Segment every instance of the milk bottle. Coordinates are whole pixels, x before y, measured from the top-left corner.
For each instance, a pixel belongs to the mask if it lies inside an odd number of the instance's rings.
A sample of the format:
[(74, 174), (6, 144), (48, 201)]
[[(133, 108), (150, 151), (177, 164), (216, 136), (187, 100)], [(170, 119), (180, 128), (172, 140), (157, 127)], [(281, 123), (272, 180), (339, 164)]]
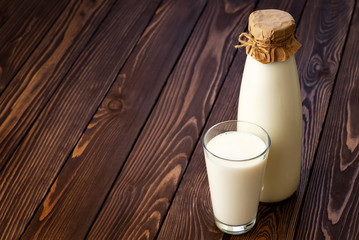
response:
[(297, 69), (294, 54), (301, 46), (294, 36), (295, 26), (294, 20), (288, 12), (271, 9), (255, 11), (249, 17), (248, 33), (242, 33), (239, 38), (240, 43), (237, 47), (245, 47), (247, 55), (242, 80), (239, 98), (238, 113), (238, 120), (256, 123), (266, 129), (272, 141), (271, 150), (268, 157), (260, 200), (264, 202), (275, 202), (283, 200), (289, 197), (296, 191), (300, 179), (302, 134), (302, 110), (300, 89)]

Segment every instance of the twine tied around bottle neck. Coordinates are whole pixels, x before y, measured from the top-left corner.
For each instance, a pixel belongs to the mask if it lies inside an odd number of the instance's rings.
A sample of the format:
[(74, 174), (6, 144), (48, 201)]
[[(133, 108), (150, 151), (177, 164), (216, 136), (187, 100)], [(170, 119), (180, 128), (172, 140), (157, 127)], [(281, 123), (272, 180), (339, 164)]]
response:
[(301, 45), (296, 39), (294, 33), (282, 41), (265, 43), (261, 41), (255, 39), (251, 33), (244, 33), (246, 32), (240, 34), (238, 40), (240, 44), (235, 46), (235, 48), (239, 48), (246, 47), (246, 54), (251, 56), (258, 61), (265, 64), (273, 62), (285, 61), (290, 57), (295, 54)]
[[(237, 48), (248, 47), (253, 48), (259, 51), (261, 51), (265, 54), (268, 54), (269, 52), (267, 44), (264, 44), (258, 41), (256, 41), (252, 34), (243, 32), (245, 33), (243, 33), (240, 34), (238, 40), (240, 44), (235, 46), (235, 48)], [(247, 40), (244, 39), (246, 38)]]

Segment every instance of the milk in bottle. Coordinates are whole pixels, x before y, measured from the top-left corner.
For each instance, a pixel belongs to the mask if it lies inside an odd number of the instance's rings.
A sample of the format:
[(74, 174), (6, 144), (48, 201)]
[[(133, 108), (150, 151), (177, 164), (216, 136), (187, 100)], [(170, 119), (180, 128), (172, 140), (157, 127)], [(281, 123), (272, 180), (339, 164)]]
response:
[(275, 202), (283, 200), (289, 197), (296, 191), (300, 179), (302, 134), (302, 109), (300, 89), (297, 69), (294, 54), (301, 46), (294, 37), (295, 21), (289, 13), (278, 10), (271, 9), (255, 11), (249, 16), (249, 33), (242, 33), (239, 39), (240, 43), (239, 47), (245, 47), (247, 55), (242, 80), (239, 98), (238, 113), (238, 120), (256, 123), (266, 129), (272, 141), (271, 150), (268, 157), (260, 200), (264, 202)]

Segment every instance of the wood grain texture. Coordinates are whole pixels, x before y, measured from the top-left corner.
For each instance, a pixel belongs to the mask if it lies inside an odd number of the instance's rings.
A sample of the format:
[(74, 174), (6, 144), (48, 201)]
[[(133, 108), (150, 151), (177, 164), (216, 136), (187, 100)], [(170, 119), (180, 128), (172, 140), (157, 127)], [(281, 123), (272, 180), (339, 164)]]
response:
[[(298, 37), (305, 47), (298, 54), (298, 66), (301, 83), (301, 88), (303, 107), (303, 125), (304, 127), (302, 176), (301, 180), (307, 182), (309, 172), (312, 167), (316, 150), (318, 146), (319, 139), (332, 92), (333, 86), (339, 65), (353, 10), (354, 6), (354, 1), (331, 1), (330, 4), (326, 1), (318, 1), (316, 2), (309, 2), (303, 17), (303, 21), (298, 31)], [(330, 13), (324, 15), (323, 12)]]
[(67, 158), (113, 82), (135, 44), (148, 23), (158, 5), (157, 1), (145, 2), (130, 1), (125, 3), (115, 4), (97, 32), (75, 63), (56, 92), (31, 128), (29, 132), (14, 153), (0, 175), (0, 210), (0, 214), (0, 239), (18, 239), (30, 219), (46, 194), (63, 164)]
[(0, 28), (4, 25), (6, 21), (10, 18), (19, 7), (20, 4), (27, 4), (26, 1), (22, 0), (15, 0), (11, 1), (3, 0), (1, 1), (0, 2)]
[[(218, 230), (214, 223), (213, 214), (209, 192), (209, 189), (203, 152), (201, 143), (200, 141), (195, 150), (175, 198), (159, 235), (159, 239), (215, 239), (230, 238)], [(233, 63), (209, 118), (206, 124), (205, 130), (217, 123), (221, 121), (237, 118), (237, 113), (238, 99), (242, 74), (245, 58), (245, 51), (239, 51)], [(304, 1), (301, 5), (286, 1), (271, 1), (270, 6), (267, 1), (262, 1), (257, 4), (257, 9), (276, 8), (289, 11), (297, 21), (304, 6)], [(267, 220), (261, 219), (257, 219), (264, 222), (255, 226), (262, 225), (264, 232), (253, 237), (268, 237), (265, 239), (271, 239), (270, 233), (274, 230), (272, 228), (277, 229), (276, 222), (278, 219), (272, 219), (271, 208), (263, 209), (262, 216), (266, 216)], [(248, 18), (243, 20), (243, 24), (247, 24)], [(239, 238), (248, 238), (248, 234)], [(247, 25), (243, 25), (242, 30), (243, 31)], [(269, 235), (266, 233), (269, 227)], [(258, 227), (256, 230), (262, 229)]]
[[(71, 157), (66, 163), (21, 239), (83, 239), (86, 235), (116, 177), (127, 157), (139, 133), (179, 55), (187, 40), (205, 4), (205, 1), (181, 0), (163, 1), (156, 14), (140, 39), (120, 73), (116, 81), (105, 98), (74, 150)], [(168, 34), (168, 29), (178, 29), (175, 34)]]
[(189, 158), (199, 136), (224, 77), (234, 56), (233, 39), (237, 37), (239, 25), (243, 27), (243, 21), (254, 7), (253, 2), (242, 2), (237, 4), (233, 2), (209, 1), (204, 12), (199, 20), (183, 53), (167, 83), (153, 111), (120, 174), (99, 216), (89, 234), (88, 239), (154, 239), (163, 220)]
[(2, 152), (0, 159), (0, 170), (1, 170), (32, 124), (59, 85), (70, 68), (100, 23), (111, 8), (113, 1), (106, 1), (108, 0), (94, 2), (90, 1), (81, 1), (73, 0), (68, 5), (56, 22), (8, 86), (0, 96), (0, 152)]
[(354, 17), (351, 26), (342, 62), (340, 68), (323, 132), (322, 140), (319, 146), (315, 163), (305, 202), (302, 211), (300, 223), (297, 232), (296, 239), (359, 239), (359, 204), (358, 206), (359, 187), (359, 81), (358, 57), (359, 53), (358, 41), (359, 39), (359, 6), (357, 2)]
[[(25, 1), (17, 6), (17, 8), (0, 29), (0, 95), (7, 85), (35, 48), (53, 24), (69, 2), (68, 0), (60, 1), (53, 1), (40, 0), (36, 1)], [(12, 4), (17, 4), (17, 1), (8, 1)]]

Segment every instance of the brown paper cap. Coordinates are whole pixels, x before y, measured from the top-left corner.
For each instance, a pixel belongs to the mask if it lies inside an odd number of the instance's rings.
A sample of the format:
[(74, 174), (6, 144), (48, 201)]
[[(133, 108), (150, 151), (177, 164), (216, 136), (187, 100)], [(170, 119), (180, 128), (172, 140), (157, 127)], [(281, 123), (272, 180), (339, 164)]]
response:
[(294, 33), (296, 26), (295, 22), (292, 16), (288, 13), (284, 11), (273, 9), (269, 9), (267, 10), (259, 10), (251, 13), (249, 17), (249, 22), (248, 27), (249, 31), (255, 39), (264, 43), (280, 42), (287, 39), (289, 37)]
[[(246, 53), (262, 63), (268, 63), (272, 62), (285, 61), (297, 52), (301, 45), (296, 39), (294, 33), (296, 26), (294, 19), (288, 12), (274, 9), (269, 9), (265, 10), (261, 10), (255, 11), (250, 14), (248, 27), (250, 34), (246, 33), (241, 33), (239, 41), (243, 44), (235, 47), (246, 47)], [(247, 37), (248, 41), (242, 39)]]

